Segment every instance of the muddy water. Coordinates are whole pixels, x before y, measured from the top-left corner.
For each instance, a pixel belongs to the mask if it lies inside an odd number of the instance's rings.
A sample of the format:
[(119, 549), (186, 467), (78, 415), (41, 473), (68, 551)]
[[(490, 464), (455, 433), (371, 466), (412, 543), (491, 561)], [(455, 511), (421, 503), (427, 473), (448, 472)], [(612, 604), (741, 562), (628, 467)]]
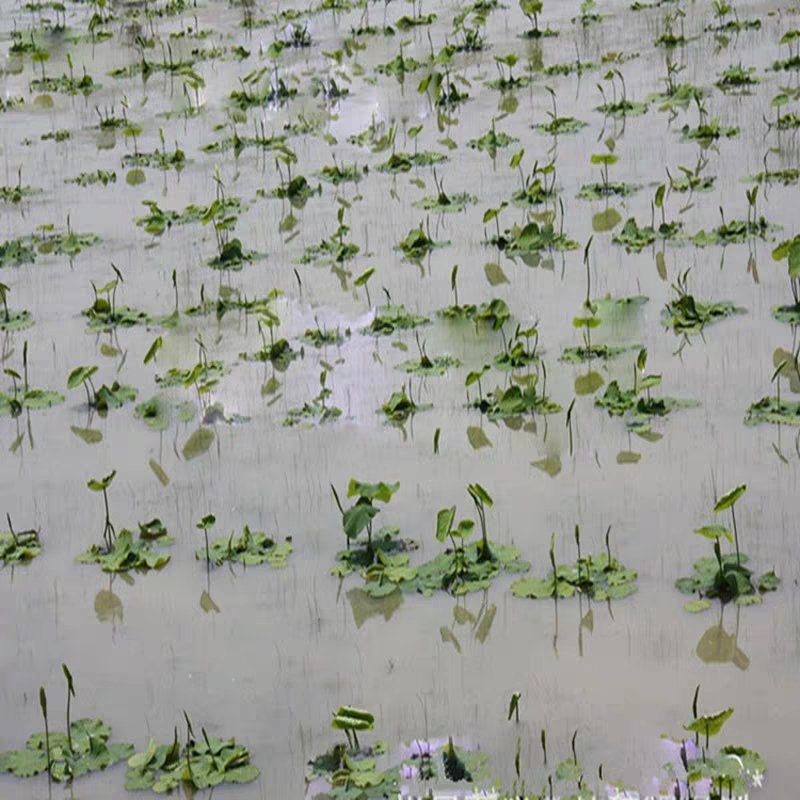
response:
[[(623, 66), (630, 97), (641, 99), (662, 87), (664, 51), (653, 47), (664, 12), (638, 12), (616, 2), (600, 4), (605, 20), (585, 31), (570, 22), (578, 4), (546, 8), (545, 18), (562, 36), (533, 44), (518, 37), (525, 23), (516, 6), (489, 15), (486, 53), (457, 57), (471, 98), (443, 131), (416, 86), (422, 74), (366, 81), (406, 41), (405, 56), (428, 57), (427, 29), (369, 42), (345, 67), (352, 94), (330, 110), (310, 95), (310, 77), (331, 74), (325, 51), (336, 51), (361, 12), (310, 19), (313, 49), (285, 54), (282, 70), (301, 92), (286, 108), (252, 110), (242, 132), (262, 119), (269, 134), (304, 112), (321, 125), (321, 134), (289, 139), (306, 177), (333, 160), (371, 167), (359, 185), (324, 186), (301, 210), (256, 194), (279, 184), (272, 153), (206, 154), (199, 148), (225, 135), (227, 97), (273, 38), (273, 29), (242, 30), (242, 8), (211, 2), (196, 9), (197, 24), (214, 32), (199, 46), (244, 47), (253, 53), (243, 62), (227, 57), (195, 65), (206, 83), (199, 116), (167, 115), (187, 105), (179, 78), (113, 79), (107, 72), (137, 60), (132, 31), (113, 21), (114, 40), (94, 45), (48, 38), (48, 76), (66, 71), (66, 52), (103, 87), (87, 98), (53, 94), (53, 108), (33, 107), (31, 60), (6, 59), (5, 96), (25, 96), (26, 106), (0, 115), (3, 183), (28, 182), (43, 191), (0, 214), (0, 239), (22, 236), (44, 223), (100, 235), (101, 242), (72, 258), (48, 256), (0, 275), (12, 288), (12, 307), (33, 310), (36, 327), (4, 338), (4, 365), (19, 368), (25, 340), (34, 385), (64, 391), (67, 373), (77, 364), (98, 364), (101, 383), (118, 378), (139, 388), (141, 401), (155, 394), (154, 373), (195, 363), (200, 332), (211, 356), (234, 365), (211, 397), (250, 422), (215, 426), (212, 447), (190, 460), (182, 451), (199, 420), (153, 433), (126, 406), (102, 419), (89, 413), (81, 391), (68, 392), (65, 405), (0, 423), (0, 504), (20, 527), (40, 526), (45, 550), (30, 567), (0, 573), (0, 750), (16, 747), (40, 724), (36, 690), (44, 683), (57, 707), (63, 661), (75, 674), (79, 714), (104, 717), (118, 738), (143, 746), (151, 734), (165, 740), (184, 709), (210, 731), (246, 742), (263, 774), (258, 784), (214, 791), (216, 798), (300, 797), (306, 761), (334, 742), (330, 710), (349, 702), (375, 711), (380, 736), (393, 742), (428, 734), (470, 737), (490, 752), (499, 775), (510, 781), (518, 730), (504, 721), (510, 692), (522, 691), (523, 771), (539, 783), (538, 731), (547, 727), (551, 748), (565, 754), (575, 729), (583, 763), (645, 789), (664, 758), (659, 734), (680, 732), (698, 682), (706, 710), (735, 705), (726, 738), (760, 750), (769, 765), (765, 797), (791, 797), (796, 760), (792, 733), (800, 722), (797, 506), (798, 452), (792, 430), (742, 425), (746, 407), (768, 393), (775, 349), (792, 347), (792, 330), (770, 318), (770, 307), (790, 300), (784, 265), (772, 262), (769, 243), (696, 249), (689, 245), (628, 254), (605, 234), (594, 235), (592, 295), (647, 295), (649, 303), (616, 325), (605, 340), (645, 346), (666, 395), (700, 400), (656, 427), (664, 437), (654, 442), (634, 436), (581, 395), (574, 406), (572, 452), (563, 412), (516, 431), (464, 407), (463, 378), (501, 349), (501, 336), (437, 322), (423, 332), (429, 354), (451, 353), (465, 364), (445, 378), (413, 379), (414, 394), (434, 406), (401, 429), (386, 426), (376, 410), (404, 379), (394, 367), (417, 348), (410, 333), (376, 341), (357, 332), (372, 315), (352, 278), (375, 265), (371, 291), (425, 314), (450, 303), (449, 270), (457, 262), (462, 303), (502, 296), (521, 323), (539, 321), (551, 397), (566, 409), (586, 368), (559, 364), (560, 351), (581, 341), (571, 322), (586, 292), (580, 250), (532, 267), (485, 247), (482, 215), (518, 188), (507, 160), (522, 145), (528, 166), (556, 155), (566, 234), (584, 244), (605, 204), (576, 199), (581, 184), (600, 177), (588, 158), (610, 134), (618, 140), (612, 178), (643, 184), (643, 190), (613, 207), (648, 223), (653, 189), (681, 164), (693, 166), (700, 149), (680, 139), (680, 126), (697, 122), (692, 109), (672, 121), (659, 111), (603, 126), (596, 85), (602, 73), (551, 79), (562, 113), (591, 123), (580, 134), (553, 139), (530, 130), (551, 108), (542, 75), (517, 93), (518, 109), (495, 124), (520, 141), (493, 159), (465, 144), (486, 132), (503, 98), (484, 82), (497, 76), (492, 56), (516, 51), (524, 62), (549, 64), (616, 50), (640, 56)], [(574, 558), (570, 533), (577, 522), (596, 550), (610, 524), (616, 553), (639, 572), (639, 594), (612, 607), (526, 601), (511, 598), (508, 578), (465, 600), (407, 596), (397, 608), (366, 609), (328, 571), (343, 542), (328, 483), (343, 487), (349, 478), (399, 480), (402, 488), (382, 517), (435, 554), (434, 513), (455, 502), (467, 513), (466, 482), (484, 483), (497, 501), (487, 517), (493, 538), (517, 545), (539, 574), (546, 571), (550, 534), (558, 533), (558, 558)], [(762, 16), (763, 27), (720, 46), (701, 28), (710, 18), (704, 3), (687, 8), (686, 31), (696, 37), (673, 57), (687, 66), (680, 79), (710, 87), (709, 112), (742, 132), (706, 153), (716, 186), (680, 216), (689, 232), (717, 224), (721, 204), (728, 219), (746, 217), (743, 177), (761, 170), (766, 147), (775, 148), (769, 166), (797, 166), (796, 139), (765, 131), (770, 99), (790, 77), (766, 72), (795, 17), (771, 2), (740, 5), (740, 17)], [(280, 288), (280, 334), (291, 339), (318, 322), (354, 331), (342, 347), (310, 348), (282, 374), (277, 394), (261, 392), (274, 370), (237, 358), (261, 345), (253, 317), (185, 318), (166, 333), (156, 367), (141, 362), (157, 331), (134, 327), (111, 335), (88, 333), (79, 311), (92, 301), (91, 284), (110, 279), (109, 261), (125, 274), (119, 301), (159, 315), (173, 310), (172, 270), (176, 270), (181, 309), (229, 284), (254, 297)], [(691, 530), (707, 522), (716, 494), (741, 481), (749, 485), (738, 511), (744, 547), (761, 572), (775, 566), (784, 585), (761, 606), (688, 616), (672, 583), (708, 548)], [(394, 177), (375, 170), (386, 157), (346, 143), (373, 119), (398, 124), (398, 149), (414, 150), (404, 131), (424, 122), (417, 146), (449, 153), (438, 172), (450, 193), (469, 191), (480, 199), (463, 214), (429, 217), (432, 236), (451, 243), (417, 265), (403, 261), (394, 246), (426, 215), (411, 204), (435, 188), (429, 168)], [(102, 504), (85, 483), (116, 468), (110, 508), (118, 527), (158, 515), (177, 538), (168, 567), (160, 574), (111, 579), (73, 559), (102, 533)], [(203, 265), (216, 251), (212, 230), (194, 223), (153, 238), (134, 224), (149, 199), (170, 210), (213, 200), (217, 172), (229, 194), (248, 204), (235, 229), (246, 247), (268, 255), (236, 273), (222, 276)], [(202, 541), (194, 523), (207, 512), (217, 515), (219, 533), (250, 527), (293, 537), (295, 551), (286, 569), (206, 570), (193, 554)], [(685, 346), (659, 323), (672, 281), (689, 266), (695, 296), (734, 301), (749, 312), (708, 329)], [(130, 186), (120, 160), (134, 145), (118, 130), (114, 144), (100, 140), (94, 106), (119, 108), (125, 97), (142, 152), (178, 142), (190, 161), (181, 172), (144, 169), (145, 183)], [(345, 220), (361, 250), (344, 282), (327, 267), (294, 264), (304, 249), (336, 230), (337, 194), (354, 203)], [(334, 424), (304, 431), (281, 426), (287, 411), (317, 394), (321, 359), (333, 364), (331, 400), (345, 412)], [(710, 85), (722, 69), (741, 60), (765, 80), (747, 97), (726, 97)], [(772, 186), (759, 207), (770, 221), (795, 234), (797, 188)], [(54, 793), (84, 799), (122, 796), (123, 767)], [(39, 17), (3, 0), (0, 27), (6, 51), (12, 29), (27, 30)], [(116, 170), (117, 184), (82, 189), (64, 180), (96, 168)], [(1, 778), (2, 798), (46, 797), (47, 785)], [(429, 30), (436, 49), (445, 44), (456, 8), (427, 4), (439, 17)], [(458, 608), (495, 616), (484, 642), (480, 638)], [(605, 380), (630, 380), (630, 358), (596, 367)], [(190, 13), (153, 22), (160, 37), (196, 22)], [(71, 5), (66, 17), (73, 31), (86, 30), (87, 8)], [(508, 282), (490, 286), (483, 265), (498, 262)], [(291, 210), (300, 234), (289, 242), (278, 226)], [(472, 449), (469, 428), (481, 428), (491, 446)], [(67, 142), (41, 141), (43, 133), (72, 130)], [(546, 459), (561, 466), (553, 477), (531, 464)], [(89, 445), (73, 431), (90, 428), (103, 440)], [(675, 218), (686, 197), (672, 195), (666, 209)], [(502, 222), (523, 221), (523, 212), (509, 207)], [(369, 9), (373, 25), (384, 19), (381, 6)], [(451, 153), (437, 142), (446, 136), (459, 144)], [(164, 486), (150, 466), (154, 461), (169, 478)], [(441, 429), (439, 455), (433, 453), (434, 430)], [(391, 5), (386, 19), (411, 12)], [(276, 11), (263, 3), (255, 17)], [(495, 371), (485, 385), (506, 380)]]

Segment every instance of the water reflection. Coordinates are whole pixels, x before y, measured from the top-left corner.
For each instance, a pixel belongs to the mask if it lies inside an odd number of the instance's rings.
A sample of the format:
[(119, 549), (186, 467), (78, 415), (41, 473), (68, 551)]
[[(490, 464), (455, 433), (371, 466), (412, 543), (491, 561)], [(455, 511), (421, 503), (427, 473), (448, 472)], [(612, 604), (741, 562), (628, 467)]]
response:
[(396, 611), (403, 603), (404, 599), (401, 591), (397, 590), (386, 596), (377, 598), (356, 587), (346, 592), (347, 599), (350, 604), (355, 624), (359, 630), (369, 618), (382, 616), (385, 622), (389, 621)]
[(721, 664), (732, 663), (742, 671), (747, 670), (751, 661), (738, 645), (740, 614), (740, 609), (736, 607), (736, 619), (733, 633), (728, 633), (724, 627), (723, 620), (725, 607), (721, 605), (719, 622), (705, 631), (697, 645), (696, 652), (699, 658), (707, 664), (717, 663)]
[[(456, 635), (457, 629), (462, 639), (465, 633), (480, 644), (484, 644), (490, 633), (497, 611), (496, 604), (488, 604), (488, 592), (484, 592), (481, 606), (476, 614), (471, 613), (466, 605), (466, 597), (458, 601), (452, 611), (453, 619), (449, 627), (443, 625), (440, 629), (441, 642), (452, 644), (458, 653), (462, 653), (461, 642)], [(464, 632), (458, 629), (466, 629)]]

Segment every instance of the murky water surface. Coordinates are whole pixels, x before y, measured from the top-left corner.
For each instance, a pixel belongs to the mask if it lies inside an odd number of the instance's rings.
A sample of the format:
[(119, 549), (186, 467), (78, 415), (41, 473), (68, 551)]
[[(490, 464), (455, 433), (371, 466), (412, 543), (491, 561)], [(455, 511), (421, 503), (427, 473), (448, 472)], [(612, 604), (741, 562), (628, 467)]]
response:
[[(0, 572), (0, 751), (18, 747), (40, 724), (37, 689), (43, 683), (59, 708), (63, 661), (75, 674), (78, 712), (108, 720), (117, 738), (144, 746), (150, 734), (165, 740), (184, 709), (211, 731), (246, 742), (263, 776), (252, 785), (214, 790), (215, 798), (302, 797), (307, 759), (331, 746), (330, 711), (347, 702), (375, 711), (380, 737), (397, 743), (419, 735), (469, 737), (490, 753), (498, 774), (510, 783), (517, 735), (523, 734), (523, 760), (536, 775), (540, 728), (563, 754), (576, 728), (583, 762), (645, 788), (663, 760), (659, 736), (686, 723), (697, 683), (706, 709), (736, 707), (725, 736), (759, 750), (769, 764), (765, 798), (791, 797), (796, 787), (796, 736), (800, 715), (796, 429), (742, 424), (747, 406), (770, 392), (776, 349), (792, 350), (792, 329), (772, 319), (771, 306), (791, 302), (785, 264), (772, 261), (770, 241), (701, 248), (667, 245), (628, 253), (592, 224), (606, 204), (576, 198), (581, 185), (601, 178), (590, 158), (610, 135), (617, 142), (611, 179), (642, 184), (640, 192), (607, 205), (649, 224), (654, 187), (704, 155), (716, 182), (710, 193), (668, 196), (666, 213), (692, 232), (747, 215), (744, 178), (762, 169), (798, 166), (796, 136), (767, 130), (771, 98), (797, 74), (769, 72), (781, 35), (798, 23), (790, 4), (741, 3), (740, 18), (761, 18), (763, 27), (720, 42), (702, 28), (712, 17), (705, 1), (685, 5), (688, 45), (671, 52), (684, 80), (709, 88), (708, 111), (741, 133), (704, 151), (679, 135), (682, 124), (697, 124), (695, 109), (605, 121), (596, 110), (603, 70), (547, 79), (541, 66), (618, 51), (635, 58), (621, 66), (629, 97), (641, 100), (664, 87), (665, 51), (652, 45), (671, 6), (633, 13), (626, 2), (599, 2), (604, 21), (585, 29), (572, 23), (578, 4), (547, 2), (543, 19), (562, 35), (534, 42), (519, 37), (527, 24), (516, 5), (488, 15), (485, 52), (453, 56), (468, 102), (442, 120), (416, 88), (427, 67), (399, 81), (374, 70), (399, 52), (424, 62), (452, 36), (455, 3), (425, 3), (436, 22), (392, 37), (370, 37), (338, 66), (327, 54), (340, 49), (363, 12), (314, 14), (307, 24), (314, 46), (283, 54), (280, 74), (299, 94), (284, 106), (251, 109), (238, 132), (277, 134), (304, 115), (315, 131), (287, 139), (308, 181), (327, 163), (370, 168), (359, 184), (323, 185), (302, 209), (268, 195), (280, 182), (272, 151), (205, 153), (201, 147), (231, 134), (228, 97), (245, 74), (263, 65), (279, 26), (244, 29), (241, 5), (207, 1), (183, 13), (136, 24), (124, 18), (134, 5), (114, 2), (110, 41), (73, 43), (92, 15), (88, 5), (68, 3), (68, 32), (44, 37), (47, 76), (86, 69), (100, 87), (88, 97), (57, 94), (38, 102), (28, 83), (42, 70), (29, 57), (5, 56), (2, 94), (26, 103), (0, 115), (1, 184), (22, 180), (41, 191), (0, 211), (0, 241), (30, 234), (43, 224), (98, 234), (100, 242), (73, 257), (39, 254), (35, 263), (1, 270), (12, 307), (32, 310), (35, 327), (3, 337), (3, 365), (19, 370), (25, 341), (32, 383), (66, 393), (64, 405), (0, 421), (0, 506), (21, 527), (40, 527), (45, 550), (30, 566)], [(525, 601), (510, 596), (510, 576), (465, 599), (409, 595), (383, 606), (365, 606), (354, 575), (341, 583), (328, 572), (344, 542), (328, 484), (344, 488), (350, 477), (402, 483), (382, 519), (420, 542), (419, 561), (440, 551), (433, 534), (436, 511), (455, 502), (467, 514), (466, 483), (479, 481), (495, 496), (487, 518), (493, 539), (518, 546), (538, 575), (547, 572), (550, 534), (556, 532), (558, 559), (574, 559), (572, 527), (580, 522), (586, 546), (599, 551), (608, 525), (619, 557), (639, 572), (639, 593), (614, 605)], [(663, 437), (640, 438), (575, 390), (588, 369), (558, 362), (561, 350), (582, 340), (572, 324), (587, 290), (581, 250), (515, 262), (483, 242), (495, 229), (481, 219), (520, 185), (508, 159), (522, 146), (525, 169), (556, 157), (565, 234), (583, 245), (592, 233), (592, 295), (646, 295), (649, 303), (598, 334), (598, 341), (645, 346), (666, 395), (701, 401), (653, 426)], [(464, 377), (502, 349), (501, 334), (437, 320), (423, 332), (429, 354), (451, 353), (464, 363), (443, 378), (411, 379), (414, 396), (434, 406), (402, 427), (387, 426), (377, 409), (406, 378), (395, 366), (417, 352), (412, 331), (377, 340), (359, 332), (374, 313), (352, 280), (372, 265), (371, 303), (391, 299), (425, 315), (452, 302), (449, 273), (456, 263), (461, 303), (502, 297), (523, 326), (538, 320), (549, 396), (565, 410), (575, 396), (571, 443), (564, 412), (515, 424), (493, 423), (465, 406)], [(118, 301), (163, 316), (174, 310), (173, 269), (181, 310), (232, 286), (251, 298), (279, 288), (279, 334), (293, 342), (314, 323), (353, 332), (339, 347), (309, 348), (284, 371), (238, 358), (262, 346), (254, 316), (182, 317), (176, 330), (139, 326), (109, 334), (89, 332), (81, 312), (111, 275), (111, 261), (125, 275)], [(103, 417), (89, 412), (82, 389), (65, 392), (66, 375), (78, 364), (97, 364), (97, 384), (119, 380), (137, 387), (140, 402), (156, 394), (155, 374), (196, 363), (199, 333), (210, 356), (232, 366), (207, 399), (250, 421), (207, 426), (207, 450), (195, 456), (186, 446), (201, 418), (152, 432), (127, 404)], [(736, 509), (744, 548), (761, 572), (775, 566), (784, 583), (759, 606), (689, 615), (673, 583), (710, 547), (691, 530), (708, 522), (716, 495), (739, 482), (749, 487)], [(177, 539), (163, 572), (113, 580), (74, 558), (102, 534), (102, 500), (85, 483), (116, 468), (109, 502), (118, 527), (159, 516)], [(205, 265), (217, 252), (212, 226), (194, 222), (152, 236), (134, 223), (150, 200), (172, 211), (214, 200), (217, 179), (244, 204), (234, 231), (248, 249), (265, 255), (238, 272), (215, 272)], [(194, 524), (206, 513), (216, 514), (218, 535), (249, 526), (293, 539), (295, 551), (284, 570), (206, 568), (193, 556), (203, 537)], [(449, 158), (436, 170), (448, 193), (469, 192), (479, 200), (460, 214), (428, 215), (412, 204), (436, 189), (430, 167), (394, 176), (376, 170), (388, 156), (347, 142), (374, 121), (397, 126), (397, 150), (437, 150)], [(182, 76), (112, 78), (109, 71), (139, 62), (136, 35), (162, 37), (198, 25), (207, 38), (172, 37), (173, 58), (191, 59), (192, 48), (223, 48), (218, 58), (198, 60), (200, 114), (188, 114)], [(709, 327), (685, 345), (660, 323), (673, 281), (687, 268), (696, 297), (733, 301), (748, 312)], [(138, 152), (180, 146), (188, 161), (180, 171), (143, 168), (139, 184), (121, 160), (135, 145), (122, 131), (100, 132), (96, 108), (123, 110), (140, 128)], [(337, 198), (353, 204), (344, 217), (360, 253), (341, 267), (296, 264), (304, 249), (336, 231)], [(317, 395), (322, 361), (340, 419), (308, 430), (282, 426), (286, 413)], [(774, 185), (759, 197), (759, 211), (791, 237), (797, 226), (797, 187)], [(123, 767), (53, 792), (83, 800), (122, 796)], [(725, 96), (712, 85), (719, 72), (738, 62), (755, 67), (762, 82), (746, 97)], [(6, 0), (0, 4), (1, 49), (53, 11), (32, 12)], [(546, 84), (556, 89), (559, 112), (590, 123), (580, 133), (555, 139), (532, 130), (552, 107)], [(422, 219), (434, 239), (450, 241), (417, 264), (406, 261), (394, 247)], [(519, 54), (515, 74), (534, 78), (510, 99), (485, 84), (497, 76), (494, 56)], [(492, 122), (519, 142), (491, 156), (466, 145), (489, 129)], [(47, 784), (0, 777), (2, 798), (45, 797)], [(632, 356), (593, 365), (604, 383), (631, 380)], [(312, 93), (314, 77), (332, 77), (351, 93), (333, 106)], [(114, 170), (117, 182), (82, 188), (65, 180), (95, 169)], [(369, 6), (370, 23), (393, 22), (411, 6)], [(520, 728), (504, 721), (511, 691), (523, 692)], [(525, 221), (525, 210), (505, 208), (501, 227)], [(164, 338), (156, 363), (141, 363), (157, 334)], [(250, 10), (257, 20), (284, 8), (261, 2)], [(177, 388), (169, 396), (197, 403), (196, 392)], [(504, 384), (508, 374), (493, 370), (484, 385)], [(59, 129), (72, 132), (67, 141), (41, 140)], [(476, 636), (478, 620), (494, 614), (490, 629)]]

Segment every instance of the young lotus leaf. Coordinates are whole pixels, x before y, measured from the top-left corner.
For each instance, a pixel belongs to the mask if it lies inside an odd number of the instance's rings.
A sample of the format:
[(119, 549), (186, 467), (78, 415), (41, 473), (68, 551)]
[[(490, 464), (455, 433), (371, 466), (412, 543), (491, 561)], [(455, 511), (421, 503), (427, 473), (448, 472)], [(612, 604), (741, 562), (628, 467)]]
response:
[(732, 507), (745, 492), (747, 488), (746, 484), (742, 484), (729, 491), (722, 495), (716, 503), (713, 510), (717, 513)]

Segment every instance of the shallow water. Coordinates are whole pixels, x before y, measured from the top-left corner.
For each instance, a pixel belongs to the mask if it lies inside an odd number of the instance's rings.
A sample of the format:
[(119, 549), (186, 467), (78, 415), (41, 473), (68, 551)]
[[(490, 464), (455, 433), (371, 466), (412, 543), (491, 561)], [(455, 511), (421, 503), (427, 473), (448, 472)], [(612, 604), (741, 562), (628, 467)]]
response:
[[(88, 98), (52, 94), (53, 109), (31, 107), (31, 61), (7, 58), (3, 94), (26, 97), (27, 106), (0, 115), (1, 183), (27, 182), (43, 191), (0, 214), (0, 241), (27, 234), (46, 222), (102, 237), (74, 258), (40, 255), (35, 264), (1, 270), (13, 307), (33, 310), (36, 326), (4, 338), (4, 363), (18, 369), (25, 340), (33, 384), (67, 393), (64, 406), (0, 421), (0, 510), (9, 510), (18, 528), (41, 527), (44, 551), (30, 566), (0, 573), (0, 750), (16, 749), (40, 724), (36, 690), (46, 684), (52, 707), (60, 707), (62, 661), (75, 675), (79, 715), (104, 717), (118, 739), (144, 746), (150, 734), (165, 740), (184, 710), (210, 731), (246, 743), (263, 774), (255, 785), (215, 789), (215, 798), (300, 797), (306, 761), (335, 742), (329, 713), (343, 703), (374, 710), (378, 737), (396, 742), (423, 735), (471, 738), (490, 753), (498, 774), (510, 783), (517, 735), (531, 776), (541, 781), (537, 737), (544, 726), (554, 752), (565, 756), (575, 729), (582, 763), (645, 789), (663, 762), (660, 733), (679, 733), (698, 683), (704, 710), (736, 706), (724, 739), (760, 750), (769, 767), (764, 797), (792, 797), (796, 771), (793, 734), (800, 720), (797, 499), (799, 454), (792, 429), (742, 424), (748, 405), (770, 392), (774, 350), (792, 348), (792, 330), (771, 318), (770, 307), (790, 300), (784, 264), (773, 263), (769, 241), (699, 249), (687, 244), (628, 254), (605, 233), (593, 237), (592, 296), (644, 294), (650, 301), (603, 340), (643, 345), (667, 395), (701, 401), (657, 424), (660, 441), (644, 441), (581, 395), (574, 404), (572, 453), (563, 412), (517, 430), (465, 408), (463, 378), (502, 349), (501, 335), (436, 321), (421, 333), (430, 354), (451, 353), (464, 363), (445, 378), (412, 379), (415, 397), (434, 406), (399, 430), (375, 412), (405, 378), (394, 366), (417, 351), (412, 332), (377, 340), (359, 333), (373, 313), (351, 280), (372, 265), (371, 299), (383, 301), (381, 287), (414, 312), (429, 313), (451, 302), (450, 267), (458, 263), (460, 302), (502, 297), (522, 324), (539, 320), (549, 396), (566, 410), (586, 369), (557, 362), (562, 348), (581, 343), (571, 323), (586, 293), (581, 249), (533, 268), (485, 246), (482, 216), (519, 186), (508, 159), (522, 145), (527, 168), (557, 152), (565, 232), (583, 246), (604, 203), (576, 199), (580, 184), (600, 178), (588, 158), (615, 132), (619, 157), (611, 178), (643, 184), (644, 190), (614, 205), (623, 217), (649, 222), (653, 190), (680, 164), (695, 165), (699, 147), (680, 139), (679, 126), (697, 121), (691, 108), (672, 123), (654, 105), (645, 116), (603, 124), (596, 85), (603, 73), (535, 80), (517, 93), (518, 109), (495, 124), (520, 141), (492, 158), (465, 145), (487, 131), (502, 96), (483, 82), (496, 77), (493, 56), (513, 51), (546, 65), (614, 50), (640, 54), (622, 67), (631, 98), (661, 89), (665, 52), (653, 47), (664, 11), (631, 12), (626, 2), (601, 3), (605, 21), (584, 31), (570, 22), (578, 3), (546, 4), (544, 20), (562, 33), (535, 45), (517, 36), (525, 22), (516, 6), (490, 14), (485, 34), (491, 50), (458, 58), (471, 98), (442, 132), (417, 84), (422, 75), (352, 79), (350, 96), (329, 110), (308, 93), (311, 72), (329, 73), (324, 51), (336, 50), (362, 12), (311, 18), (312, 49), (283, 55), (284, 74), (296, 79), (301, 94), (285, 108), (253, 110), (243, 132), (262, 119), (269, 135), (304, 110), (337, 140), (293, 136), (299, 172), (309, 177), (332, 159), (371, 167), (364, 181), (324, 189), (295, 214), (299, 235), (291, 241), (278, 229), (290, 206), (255, 194), (279, 185), (273, 153), (206, 154), (199, 148), (225, 135), (227, 96), (273, 38), (272, 29), (242, 30), (242, 8), (212, 1), (196, 10), (199, 27), (214, 29), (209, 43), (250, 48), (250, 59), (202, 61), (204, 110), (195, 118), (163, 114), (186, 107), (181, 83), (163, 76), (114, 80), (107, 72), (136, 60), (130, 34), (114, 21), (115, 39), (95, 45), (49, 42), (48, 76), (66, 71), (66, 51), (103, 86)], [(364, 617), (350, 602), (358, 577), (340, 582), (328, 572), (343, 541), (328, 483), (343, 488), (350, 477), (401, 482), (401, 489), (380, 519), (421, 542), (421, 559), (439, 552), (433, 535), (436, 510), (455, 503), (467, 514), (466, 483), (480, 481), (496, 499), (487, 519), (494, 540), (515, 544), (543, 575), (552, 531), (560, 559), (573, 559), (573, 525), (597, 551), (610, 524), (615, 554), (639, 572), (639, 592), (611, 608), (578, 604), (524, 601), (510, 596), (510, 576), (466, 600), (408, 595), (392, 614)], [(771, 96), (796, 77), (764, 71), (779, 54), (778, 38), (798, 21), (787, 4), (740, 4), (739, 17), (761, 16), (764, 25), (716, 49), (704, 3), (687, 6), (686, 32), (698, 35), (674, 58), (687, 64), (681, 79), (709, 87), (708, 111), (742, 132), (706, 153), (717, 184), (680, 217), (690, 232), (717, 225), (722, 204), (727, 219), (746, 217), (745, 177), (761, 170), (766, 147), (777, 148), (769, 167), (798, 166), (796, 138), (765, 130)], [(154, 314), (173, 310), (172, 269), (176, 270), (181, 309), (229, 284), (252, 297), (279, 288), (280, 335), (293, 339), (318, 322), (353, 330), (341, 347), (310, 348), (282, 374), (277, 398), (261, 392), (274, 369), (237, 358), (261, 347), (254, 318), (231, 312), (222, 319), (182, 317), (179, 329), (166, 332), (156, 365), (141, 362), (158, 331), (139, 327), (99, 335), (88, 331), (80, 311), (92, 302), (91, 285), (109, 280), (112, 261), (126, 277), (118, 300)], [(198, 332), (212, 356), (233, 365), (211, 397), (250, 422), (217, 426), (210, 450), (188, 461), (182, 450), (200, 419), (158, 434), (133, 417), (133, 406), (91, 416), (81, 390), (65, 392), (66, 375), (78, 364), (98, 364), (100, 381), (125, 380), (146, 400), (156, 392), (154, 374), (196, 361)], [(688, 615), (673, 582), (710, 548), (691, 530), (708, 522), (716, 495), (742, 481), (749, 487), (737, 510), (744, 548), (760, 572), (775, 566), (784, 584), (760, 606)], [(398, 150), (415, 148), (403, 131), (424, 122), (417, 146), (449, 154), (438, 173), (450, 193), (469, 191), (480, 199), (463, 214), (429, 217), (432, 238), (451, 241), (416, 266), (393, 248), (426, 214), (411, 204), (435, 188), (429, 167), (393, 177), (375, 169), (387, 157), (346, 143), (373, 119), (398, 123)], [(159, 516), (177, 539), (166, 570), (125, 581), (73, 560), (102, 533), (102, 502), (84, 484), (116, 468), (110, 508), (118, 527)], [(149, 199), (170, 210), (213, 200), (217, 170), (228, 194), (245, 201), (235, 234), (266, 257), (226, 276), (203, 265), (217, 252), (212, 230), (195, 222), (152, 237), (134, 224)], [(214, 512), (219, 535), (249, 526), (294, 539), (287, 569), (207, 570), (192, 555), (203, 539), (194, 523)], [(144, 169), (145, 183), (129, 186), (120, 160), (133, 146), (118, 130), (114, 147), (99, 147), (95, 107), (121, 106), (141, 125), (140, 152), (178, 141), (190, 161), (181, 172)], [(680, 342), (659, 320), (673, 280), (689, 266), (695, 296), (733, 301), (748, 312), (709, 327), (676, 354)], [(336, 230), (337, 195), (356, 201), (345, 219), (360, 250), (344, 283), (329, 268), (294, 264), (305, 248)], [(334, 365), (328, 381), (343, 418), (308, 431), (281, 426), (287, 411), (317, 394), (321, 359)], [(367, 77), (406, 40), (405, 56), (428, 57), (427, 28), (371, 40), (355, 60)], [(781, 237), (796, 234), (797, 188), (774, 185), (758, 204)], [(550, 110), (547, 82), (557, 90), (559, 112), (591, 123), (578, 134), (553, 140), (530, 129)], [(764, 80), (749, 97), (725, 97), (711, 85), (722, 69), (741, 60)], [(88, 800), (123, 795), (120, 766), (53, 793)], [(738, 635), (736, 663), (705, 663), (696, 651), (719, 627)], [(453, 619), (456, 607), (497, 610), (486, 641)], [(27, 29), (37, 16), (0, 0), (0, 35)], [(47, 783), (1, 777), (2, 798), (46, 797)], [(97, 168), (117, 170), (117, 184), (79, 188), (64, 179)], [(456, 7), (427, 2), (440, 17), (429, 29), (436, 49), (446, 42)], [(629, 382), (633, 355), (597, 368), (605, 379)], [(520, 728), (504, 721), (511, 691), (523, 692)], [(189, 13), (154, 23), (159, 36), (194, 22)], [(68, 24), (84, 30), (89, 8), (70, 5)], [(498, 262), (508, 282), (490, 286), (484, 264)], [(466, 430), (480, 427), (492, 445), (473, 450)], [(561, 468), (553, 478), (531, 463), (557, 457)], [(87, 445), (72, 429), (100, 430), (103, 441)], [(40, 141), (42, 133), (71, 129), (67, 142)], [(524, 211), (508, 207), (501, 222), (524, 221)], [(685, 198), (672, 195), (666, 209), (675, 218)], [(209, 592), (219, 611), (201, 609), (202, 593)], [(451, 153), (437, 141), (447, 135), (459, 144)], [(390, 4), (388, 20), (411, 11)], [(369, 20), (380, 25), (384, 7), (375, 6)], [(275, 4), (261, 4), (255, 17), (275, 12)], [(494, 369), (484, 386), (507, 380)], [(633, 464), (618, 461), (632, 451), (642, 456)], [(150, 462), (170, 477), (162, 486)], [(666, 280), (655, 263), (663, 249)]]

